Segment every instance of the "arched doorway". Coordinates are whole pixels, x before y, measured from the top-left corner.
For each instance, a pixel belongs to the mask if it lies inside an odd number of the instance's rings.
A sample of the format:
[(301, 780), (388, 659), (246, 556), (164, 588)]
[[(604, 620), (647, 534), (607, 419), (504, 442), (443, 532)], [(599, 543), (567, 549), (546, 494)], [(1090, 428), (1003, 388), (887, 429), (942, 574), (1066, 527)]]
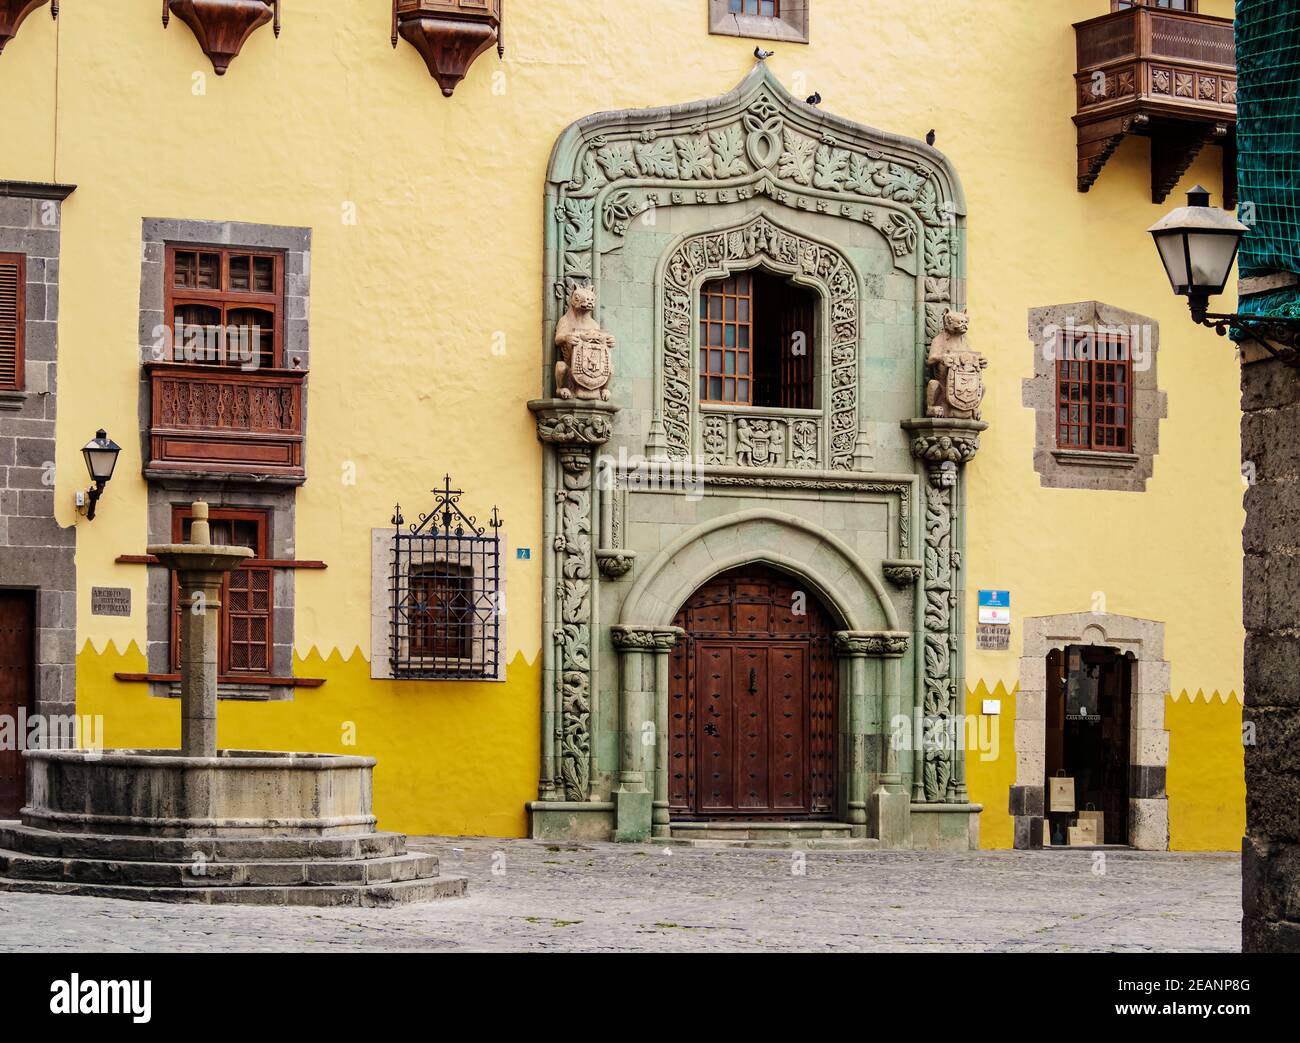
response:
[(813, 592), (788, 575), (762, 565), (747, 565), (719, 574), (697, 590), (683, 605), (674, 622), (686, 633), (673, 649), (669, 673), (668, 712), (668, 799), (673, 820), (710, 819), (832, 818), (835, 811), (836, 684), (831, 639), (833, 620)]

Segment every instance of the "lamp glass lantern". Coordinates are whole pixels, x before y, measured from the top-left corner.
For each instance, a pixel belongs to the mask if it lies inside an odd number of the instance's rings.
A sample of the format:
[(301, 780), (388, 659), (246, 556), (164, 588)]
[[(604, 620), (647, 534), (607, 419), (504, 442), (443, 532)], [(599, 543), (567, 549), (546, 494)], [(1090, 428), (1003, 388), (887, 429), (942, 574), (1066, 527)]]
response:
[(104, 429), (99, 429), (94, 438), (81, 449), (91, 480), (101, 487), (111, 479), (122, 448), (109, 438)]
[(1250, 230), (1228, 212), (1210, 206), (1210, 192), (1199, 185), (1188, 192), (1188, 205), (1172, 211), (1149, 229), (1154, 240), (1173, 290), (1176, 294), (1188, 297), (1194, 314), (1203, 317), (1210, 297), (1223, 292), (1236, 259), (1242, 236)]

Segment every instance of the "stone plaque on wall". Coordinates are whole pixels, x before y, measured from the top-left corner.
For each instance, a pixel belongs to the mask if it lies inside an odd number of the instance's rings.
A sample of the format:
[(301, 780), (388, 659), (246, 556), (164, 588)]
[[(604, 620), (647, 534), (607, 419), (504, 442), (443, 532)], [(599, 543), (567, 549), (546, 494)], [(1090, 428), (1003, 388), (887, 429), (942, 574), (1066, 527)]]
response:
[(129, 588), (104, 587), (92, 587), (91, 594), (91, 615), (128, 617), (131, 613), (131, 592)]
[(983, 651), (1008, 651), (1010, 646), (1010, 627), (1006, 625), (984, 624), (976, 624), (976, 649)]

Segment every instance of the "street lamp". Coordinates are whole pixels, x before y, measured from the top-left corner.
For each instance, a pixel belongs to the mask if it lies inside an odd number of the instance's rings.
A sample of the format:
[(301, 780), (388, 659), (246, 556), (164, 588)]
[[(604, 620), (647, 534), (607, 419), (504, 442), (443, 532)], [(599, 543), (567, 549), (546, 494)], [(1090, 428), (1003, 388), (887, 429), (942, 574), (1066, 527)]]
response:
[(1199, 185), (1188, 192), (1188, 205), (1174, 210), (1149, 228), (1174, 293), (1187, 297), (1193, 321), (1217, 331), (1222, 337), (1232, 328), (1259, 342), (1274, 356), (1294, 359), (1300, 349), (1300, 320), (1279, 316), (1212, 313), (1208, 311), (1209, 298), (1222, 293), (1232, 270), (1242, 238), (1250, 229), (1224, 210), (1210, 206), (1210, 192)]
[(96, 504), (108, 482), (112, 477), (121, 448), (108, 437), (104, 429), (99, 429), (94, 438), (81, 449), (89, 473), (94, 484), (88, 493), (87, 521), (95, 518)]

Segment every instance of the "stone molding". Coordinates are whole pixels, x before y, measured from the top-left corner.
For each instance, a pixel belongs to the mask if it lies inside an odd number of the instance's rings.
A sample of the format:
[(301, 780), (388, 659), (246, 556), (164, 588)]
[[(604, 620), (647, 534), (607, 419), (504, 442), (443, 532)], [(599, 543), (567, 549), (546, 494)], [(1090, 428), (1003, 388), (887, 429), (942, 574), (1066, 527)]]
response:
[[(1157, 367), (1160, 332), (1157, 320), (1098, 301), (1088, 301), (1030, 309), (1028, 316), (1028, 335), (1034, 352), (1034, 376), (1022, 382), (1022, 405), (1035, 411), (1035, 442), (1033, 461), (1042, 487), (1142, 492), (1152, 474), (1159, 445), (1159, 422), (1167, 417), (1167, 397), (1157, 384)], [(1132, 452), (1118, 454), (1057, 446), (1057, 399), (1055, 351), (1049, 349), (1047, 332), (1053, 327), (1065, 328), (1134, 330), (1143, 338), (1142, 351), (1148, 360), (1139, 368), (1135, 351), (1132, 372)]]
[(883, 585), (857, 554), (834, 534), (798, 516), (764, 507), (723, 516), (697, 525), (666, 546), (643, 568), (623, 604), (620, 618), (624, 625), (670, 624), (681, 604), (696, 590), (715, 575), (740, 565), (763, 561), (807, 581), (821, 600), (853, 630), (900, 632), (897, 611)]

